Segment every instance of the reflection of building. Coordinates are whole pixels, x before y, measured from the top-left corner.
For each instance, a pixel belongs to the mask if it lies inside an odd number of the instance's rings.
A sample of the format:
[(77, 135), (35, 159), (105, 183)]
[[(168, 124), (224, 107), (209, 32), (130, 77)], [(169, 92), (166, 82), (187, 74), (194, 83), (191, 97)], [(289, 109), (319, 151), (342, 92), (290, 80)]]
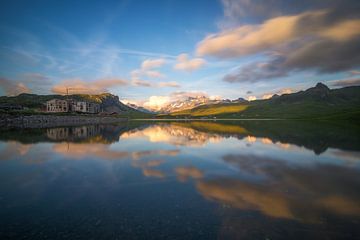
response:
[(47, 137), (53, 140), (74, 140), (85, 139), (93, 137), (100, 134), (100, 127), (95, 125), (89, 125), (91, 126), (71, 127), (67, 127), (55, 128), (47, 129)]
[(51, 100), (46, 102), (47, 108), (47, 112), (69, 112), (69, 105), (68, 101), (64, 100), (57, 99), (53, 99)]
[(63, 100), (59, 99), (52, 99), (52, 100), (46, 102), (47, 107), (47, 109), (46, 107), (47, 112), (73, 112), (92, 113), (99, 113), (100, 111), (100, 106), (99, 104), (85, 101)]
[(73, 137), (78, 138), (87, 138), (95, 136), (100, 133), (99, 128), (99, 126), (92, 125), (90, 126), (85, 126), (72, 128), (72, 133)]
[(55, 128), (47, 129), (47, 135), (50, 139), (57, 140), (63, 140), (68, 138), (69, 136), (70, 129), (65, 127), (61, 128)]

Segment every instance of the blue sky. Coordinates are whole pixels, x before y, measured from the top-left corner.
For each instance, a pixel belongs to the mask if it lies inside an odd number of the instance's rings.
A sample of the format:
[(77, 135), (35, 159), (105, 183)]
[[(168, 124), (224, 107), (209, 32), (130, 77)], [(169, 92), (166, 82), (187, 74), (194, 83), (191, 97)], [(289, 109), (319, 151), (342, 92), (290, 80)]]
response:
[(240, 97), (263, 98), (275, 93), (284, 93), (303, 89), (322, 81), (335, 88), (359, 83), (359, 43), (360, 30), (359, 2), (350, 0), (312, 1), (305, 0), (300, 3), (282, 0), (267, 1), (229, 0), (177, 1), (173, 0), (153, 1), (2, 1), (0, 11), (0, 95), (14, 95), (24, 92), (43, 94), (64, 93), (67, 86), (73, 93), (80, 92), (96, 93), (106, 91), (118, 95), (121, 99), (150, 107), (167, 103), (186, 96), (199, 95), (234, 99)]

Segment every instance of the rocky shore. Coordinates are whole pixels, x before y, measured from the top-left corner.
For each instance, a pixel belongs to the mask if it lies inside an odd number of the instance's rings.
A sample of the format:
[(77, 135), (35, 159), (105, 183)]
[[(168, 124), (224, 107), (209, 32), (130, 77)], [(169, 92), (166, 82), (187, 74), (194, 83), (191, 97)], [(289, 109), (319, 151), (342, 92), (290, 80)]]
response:
[(123, 118), (107, 116), (94, 116), (90, 115), (76, 116), (69, 116), (47, 115), (21, 115), (15, 116), (2, 114), (4, 115), (0, 115), (0, 127), (30, 128), (58, 127), (59, 126), (71, 126), (92, 124), (109, 123), (114, 123), (128, 120), (127, 118)]

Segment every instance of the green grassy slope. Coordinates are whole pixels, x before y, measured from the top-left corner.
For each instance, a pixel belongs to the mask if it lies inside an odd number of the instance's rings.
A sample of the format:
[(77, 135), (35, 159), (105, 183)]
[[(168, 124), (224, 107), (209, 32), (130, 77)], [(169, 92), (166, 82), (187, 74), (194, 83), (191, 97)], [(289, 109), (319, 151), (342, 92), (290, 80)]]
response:
[(206, 105), (200, 106), (195, 108), (177, 112), (171, 113), (170, 116), (191, 116), (195, 117), (210, 116), (214, 116), (224, 114), (231, 114), (241, 112), (245, 110), (248, 106), (249, 105), (237, 104), (215, 104), (211, 105)]
[(317, 86), (304, 91), (291, 94), (286, 94), (276, 98), (265, 100), (252, 101), (247, 104), (240, 103), (204, 105), (192, 109), (173, 113), (166, 115), (159, 115), (159, 117), (164, 117), (177, 118), (181, 117), (194, 118), (202, 117), (231, 118), (242, 118), (246, 119), (253, 118), (258, 118), (262, 119), (266, 118), (279, 119), (352, 119), (360, 120), (360, 87), (348, 87), (340, 89), (329, 90), (325, 85), (319, 84)]

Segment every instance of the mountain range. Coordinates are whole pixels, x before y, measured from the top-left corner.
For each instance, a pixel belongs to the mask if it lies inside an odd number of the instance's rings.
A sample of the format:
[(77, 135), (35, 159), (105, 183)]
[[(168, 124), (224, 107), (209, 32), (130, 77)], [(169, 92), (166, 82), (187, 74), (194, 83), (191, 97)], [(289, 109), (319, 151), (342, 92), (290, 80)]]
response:
[(149, 117), (166, 118), (239, 118), (247, 119), (256, 118), (267, 119), (265, 118), (291, 119), (312, 119), (316, 118), (353, 119), (360, 119), (360, 86), (353, 86), (336, 89), (330, 89), (322, 83), (318, 83), (317, 85), (304, 91), (289, 94), (275, 95), (269, 99), (263, 100), (248, 101), (242, 98), (231, 100), (227, 99), (217, 100), (211, 99), (205, 96), (199, 96), (191, 97), (173, 102), (161, 108), (159, 112), (154, 112), (148, 109), (133, 104), (127, 105), (122, 103), (117, 96), (107, 93), (95, 95), (77, 94), (67, 96), (61, 95), (49, 95), (23, 94), (12, 97), (0, 96), (0, 105), (19, 105), (31, 109), (39, 109), (44, 108), (46, 101), (56, 98), (61, 99), (71, 98), (77, 100), (84, 100), (99, 103), (103, 111), (108, 112), (114, 112), (133, 117), (145, 118)]
[(32, 109), (43, 109), (47, 101), (54, 99), (73, 99), (79, 101), (86, 101), (98, 103), (103, 111), (111, 113), (113, 112), (120, 113), (133, 114), (140, 113), (139, 111), (124, 104), (120, 101), (118, 96), (109, 93), (105, 93), (93, 95), (85, 94), (75, 94), (66, 96), (64, 95), (41, 95), (33, 94), (23, 93), (19, 95), (7, 97), (8, 96), (0, 96), (0, 105), (19, 105), (25, 108)]
[(216, 103), (207, 103), (193, 108), (160, 115), (160, 117), (193, 118), (199, 117), (204, 118), (212, 117), (213, 118), (267, 118), (296, 119), (319, 118), (353, 118), (360, 119), (360, 86), (354, 86), (337, 89), (330, 89), (322, 83), (318, 83), (315, 87), (310, 88), (304, 91), (288, 94), (284, 94), (280, 96), (276, 95), (269, 99), (263, 100), (248, 101), (240, 99), (234, 101), (222, 100)]

